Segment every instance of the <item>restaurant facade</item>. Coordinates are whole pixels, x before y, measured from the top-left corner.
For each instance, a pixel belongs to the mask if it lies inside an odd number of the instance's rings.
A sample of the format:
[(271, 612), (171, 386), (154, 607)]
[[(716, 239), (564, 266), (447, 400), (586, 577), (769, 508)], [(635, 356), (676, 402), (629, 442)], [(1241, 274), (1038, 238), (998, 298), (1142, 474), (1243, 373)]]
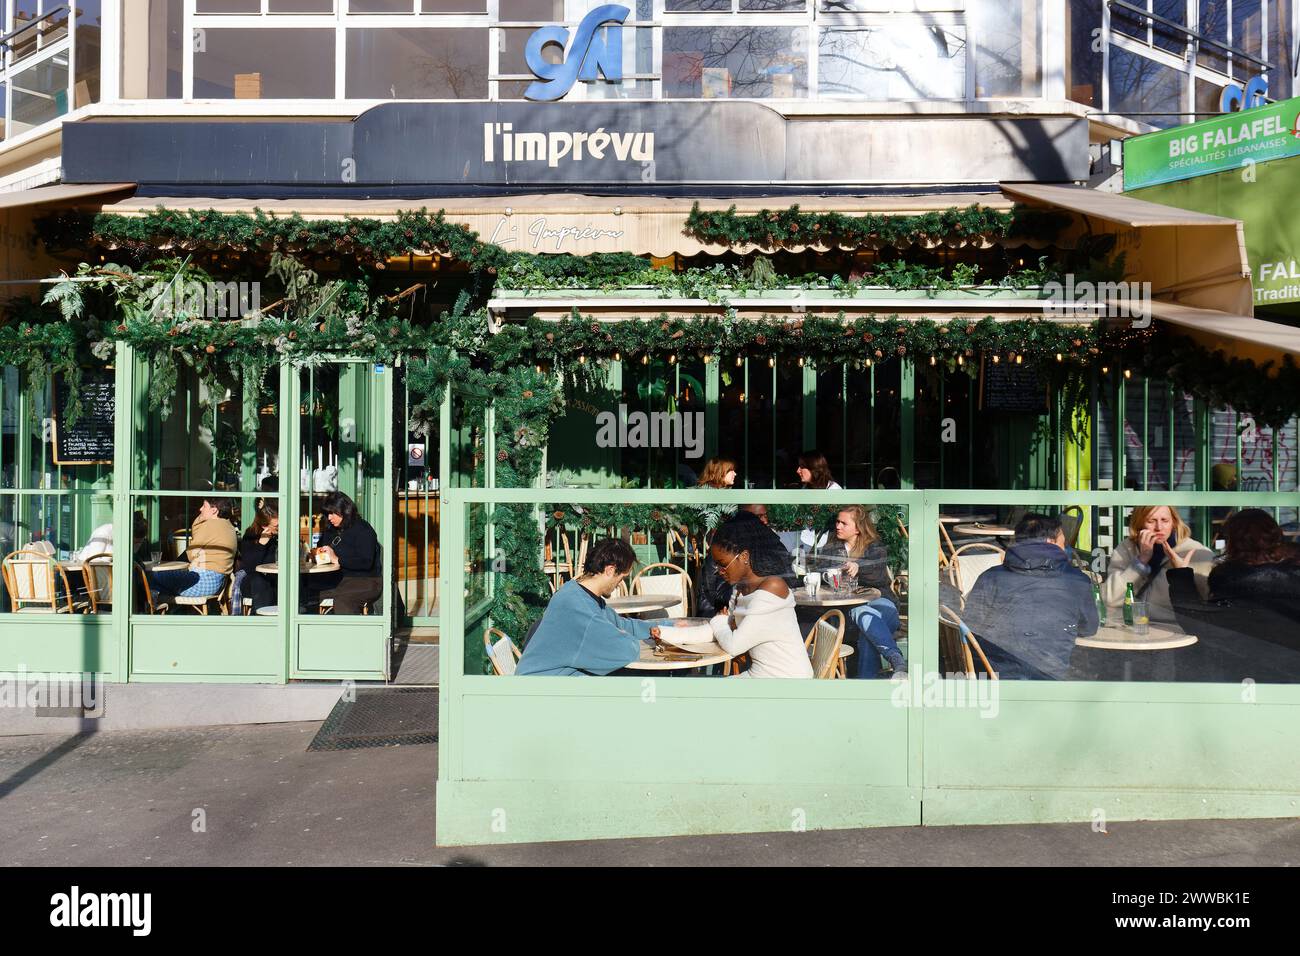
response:
[[(1300, 332), (1255, 310), (1253, 263), (1235, 214), (1146, 203), (1105, 183), (1112, 140), (1194, 121), (1233, 84), (1267, 73), (1271, 99), (1292, 105), (1296, 9), (1288, 2), (1157, 5), (1091, 2), (824, 3), (819, 0), (651, 0), (623, 5), (499, 0), (144, 0), (119, 4), (7, 0), (0, 174), (5, 321), (0, 326), (0, 547), (5, 557), (0, 673), (92, 673), (111, 683), (393, 682), (412, 642), (439, 646), (438, 840), (446, 844), (914, 824), (979, 823), (1295, 815), (1300, 788), (1295, 760), (1300, 650), (1295, 641), (1197, 634), (1180, 619), (1167, 646), (1138, 650), (1084, 645), (1063, 679), (997, 680), (957, 619), (970, 589), (956, 552), (966, 541), (1005, 551), (1008, 528), (1028, 511), (1066, 515), (1071, 558), (1100, 582), (1136, 508), (1176, 508), (1192, 537), (1217, 551), (1231, 512), (1263, 508), (1291, 541), (1300, 523)], [(795, 552), (845, 505), (868, 507), (887, 550), (909, 680), (721, 680), (693, 668), (629, 671), (601, 679), (501, 676), (550, 599), (601, 536), (628, 540), (642, 568), (666, 563), (699, 586), (707, 538), (739, 506), (759, 503)], [(220, 501), (240, 534), (275, 511), (275, 561), (228, 569), (217, 593), (178, 600), (154, 587), (155, 570), (189, 560), (198, 509)], [(330, 540), (321, 502), (344, 492), (378, 536), (383, 594), (346, 616), (319, 599), (313, 548)], [(799, 488), (799, 457), (820, 449), (840, 488)], [(734, 463), (733, 489), (697, 487), (707, 460)], [(271, 582), (274, 603), (253, 606), (249, 574)]]

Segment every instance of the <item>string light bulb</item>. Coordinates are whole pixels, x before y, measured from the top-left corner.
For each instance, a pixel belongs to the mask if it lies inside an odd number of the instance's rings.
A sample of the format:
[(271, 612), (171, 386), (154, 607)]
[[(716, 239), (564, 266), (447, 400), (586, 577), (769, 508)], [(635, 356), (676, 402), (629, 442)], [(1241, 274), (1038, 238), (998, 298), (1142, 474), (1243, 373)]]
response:
[(801, 356), (798, 360), (798, 365), (801, 369), (805, 366), (805, 359)]
[(703, 364), (707, 365), (710, 364), (711, 356), (707, 355), (703, 355), (702, 360)]
[(1125, 369), (1123, 373), (1125, 379), (1131, 379), (1131, 370)]
[(929, 363), (930, 366), (933, 367), (936, 365), (936, 359), (934, 356), (930, 356)]
[(1101, 370), (1103, 374), (1108, 374), (1109, 370), (1108, 366), (1103, 366)]
[(957, 362), (959, 366), (964, 366), (964, 355), (958, 354), (957, 358)]
[(743, 367), (743, 359), (741, 356), (737, 356), (736, 361), (736, 367)]
[(613, 361), (617, 362), (621, 360), (621, 353), (616, 350), (613, 354)]
[(668, 361), (670, 365), (676, 363), (677, 357), (675, 353), (670, 355)]
[(586, 364), (586, 358), (585, 354), (580, 354), (578, 358), (579, 364)]
[(992, 360), (994, 364), (1000, 364), (1000, 357), (996, 354), (992, 355)]
[(1017, 365), (1023, 364), (1023, 354), (1016, 354), (1015, 361)]
[(776, 363), (774, 357), (770, 357), (768, 362), (769, 368), (774, 368)]
[(1056, 353), (1056, 359), (1058, 363), (1063, 361), (1063, 357), (1062, 353), (1057, 352), (1059, 353)]
[(649, 365), (649, 357), (648, 352), (642, 356), (641, 364), (645, 365)]

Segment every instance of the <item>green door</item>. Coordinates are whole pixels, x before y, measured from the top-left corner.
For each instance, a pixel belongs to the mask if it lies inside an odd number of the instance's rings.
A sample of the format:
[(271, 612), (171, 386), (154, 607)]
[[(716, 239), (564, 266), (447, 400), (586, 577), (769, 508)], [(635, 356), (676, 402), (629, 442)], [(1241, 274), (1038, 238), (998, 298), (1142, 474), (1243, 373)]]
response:
[[(388, 437), (392, 420), (393, 368), (359, 361), (342, 361), (298, 368), (291, 377), (290, 438), (297, 466), (284, 469), (287, 482), (297, 473), (297, 488), (286, 488), (289, 505), (286, 527), (296, 529), (287, 542), (294, 554), (286, 561), (304, 570), (289, 577), (290, 637), (290, 677), (295, 678), (381, 680), (388, 679), (394, 596), (391, 584), (394, 559), (392, 540), (393, 452)], [(354, 501), (358, 518), (374, 528), (379, 548), (374, 574), (334, 570), (315, 549), (339, 543), (346, 529), (335, 528), (321, 507), (338, 492)], [(367, 582), (347, 578), (378, 578), (377, 596), (370, 597)]]

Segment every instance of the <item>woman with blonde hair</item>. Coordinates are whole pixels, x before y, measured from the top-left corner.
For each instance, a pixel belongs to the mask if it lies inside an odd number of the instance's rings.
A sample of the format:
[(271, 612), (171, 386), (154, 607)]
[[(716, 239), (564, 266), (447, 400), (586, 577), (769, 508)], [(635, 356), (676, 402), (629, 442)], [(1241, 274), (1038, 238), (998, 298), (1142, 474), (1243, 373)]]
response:
[(894, 636), (900, 627), (897, 599), (888, 571), (888, 551), (876, 529), (869, 509), (859, 504), (840, 508), (835, 521), (835, 538), (823, 553), (824, 557), (839, 562), (839, 569), (857, 586), (877, 588), (882, 596), (852, 609), (848, 615), (859, 632), (856, 637), (858, 678), (878, 677), (882, 657), (889, 663), (895, 674), (906, 674), (907, 664)]
[(1213, 553), (1193, 538), (1190, 530), (1175, 508), (1163, 505), (1136, 507), (1129, 518), (1129, 535), (1114, 549), (1110, 558), (1108, 573), (1102, 588), (1103, 599), (1110, 609), (1123, 606), (1128, 585), (1132, 584), (1135, 598), (1148, 602), (1150, 620), (1166, 623), (1176, 623), (1167, 577), (1169, 566), (1167, 551), (1173, 550), (1195, 570), (1196, 583), (1204, 598), (1208, 590), (1206, 579), (1214, 559)]
[(737, 476), (735, 462), (729, 459), (715, 456), (708, 461), (696, 486), (718, 489), (726, 489), (734, 487)]

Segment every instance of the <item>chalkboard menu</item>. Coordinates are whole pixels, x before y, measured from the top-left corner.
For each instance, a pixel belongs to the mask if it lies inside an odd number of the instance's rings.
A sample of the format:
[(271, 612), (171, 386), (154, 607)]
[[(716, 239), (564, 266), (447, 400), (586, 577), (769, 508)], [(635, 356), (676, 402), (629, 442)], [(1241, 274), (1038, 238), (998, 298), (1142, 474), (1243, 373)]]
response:
[(1042, 414), (1050, 410), (1047, 386), (1034, 368), (1007, 362), (993, 363), (985, 358), (981, 363), (980, 382), (980, 410)]
[(114, 451), (115, 391), (113, 371), (109, 370), (84, 370), (79, 387), (82, 406), (81, 414), (74, 427), (67, 427), (65, 412), (68, 395), (68, 384), (62, 376), (55, 376), (53, 420), (54, 463), (61, 466), (78, 465), (112, 464)]

